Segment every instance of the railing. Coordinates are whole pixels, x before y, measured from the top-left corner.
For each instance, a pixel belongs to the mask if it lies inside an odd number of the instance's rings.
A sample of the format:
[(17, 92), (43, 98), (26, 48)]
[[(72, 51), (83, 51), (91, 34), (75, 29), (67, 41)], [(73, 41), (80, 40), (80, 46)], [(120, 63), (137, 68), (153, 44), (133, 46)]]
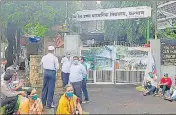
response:
[(113, 71), (111, 70), (90, 70), (88, 73), (88, 83), (99, 84), (114, 84), (123, 83), (138, 84), (142, 83), (145, 72), (146, 71), (130, 71), (120, 70), (116, 70), (114, 76), (113, 75)]

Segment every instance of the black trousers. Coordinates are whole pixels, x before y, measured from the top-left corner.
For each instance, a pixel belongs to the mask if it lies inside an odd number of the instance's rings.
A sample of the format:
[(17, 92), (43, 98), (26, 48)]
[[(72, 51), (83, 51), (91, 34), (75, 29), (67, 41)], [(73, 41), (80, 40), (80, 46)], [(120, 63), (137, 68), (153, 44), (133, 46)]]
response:
[(6, 106), (6, 112), (5, 110), (6, 114), (13, 114), (15, 112), (17, 100), (18, 98), (18, 96), (13, 96), (15, 97), (6, 97), (1, 99), (1, 107)]

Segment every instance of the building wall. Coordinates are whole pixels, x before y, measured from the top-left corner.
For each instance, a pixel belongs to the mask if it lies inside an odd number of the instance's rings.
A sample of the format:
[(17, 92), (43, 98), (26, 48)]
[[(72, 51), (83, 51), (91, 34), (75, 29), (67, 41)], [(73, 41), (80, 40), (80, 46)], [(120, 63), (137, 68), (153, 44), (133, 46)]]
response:
[(176, 66), (172, 66), (171, 64), (171, 66), (167, 66), (161, 65), (160, 49), (160, 39), (154, 40), (156, 39), (152, 39), (151, 41), (151, 45), (155, 61), (156, 65), (157, 73), (159, 79), (165, 74), (163, 73), (168, 73), (169, 75), (173, 80), (174, 82), (174, 78), (176, 74)]

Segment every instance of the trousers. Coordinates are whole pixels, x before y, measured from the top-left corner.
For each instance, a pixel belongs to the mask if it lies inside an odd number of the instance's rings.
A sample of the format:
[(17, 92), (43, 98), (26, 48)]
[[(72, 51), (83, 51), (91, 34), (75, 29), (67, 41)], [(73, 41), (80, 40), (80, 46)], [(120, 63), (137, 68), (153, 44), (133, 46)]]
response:
[(46, 103), (48, 107), (52, 107), (51, 106), (53, 102), (53, 99), (55, 87), (56, 77), (56, 71), (54, 70), (44, 70), (44, 76), (43, 83), (42, 96), (42, 100), (43, 106), (46, 106)]

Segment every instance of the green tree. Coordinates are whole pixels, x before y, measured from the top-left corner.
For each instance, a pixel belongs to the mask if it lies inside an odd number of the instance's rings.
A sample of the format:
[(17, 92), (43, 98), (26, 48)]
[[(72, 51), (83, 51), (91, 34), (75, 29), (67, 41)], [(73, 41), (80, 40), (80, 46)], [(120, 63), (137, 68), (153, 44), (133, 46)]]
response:
[[(2, 24), (4, 28), (4, 32), (6, 29), (6, 37), (8, 41), (8, 48), (7, 57), (9, 57), (8, 62), (11, 62), (7, 65), (11, 65), (13, 63), (13, 59), (12, 58), (10, 58), (14, 56), (12, 55), (17, 53), (12, 51), (14, 50), (12, 49), (16, 49), (17, 46), (15, 46), (16, 42), (15, 38), (17, 30), (21, 32), (18, 32), (17, 41), (19, 41), (20, 35), (19, 33), (24, 34), (35, 35), (41, 37), (45, 35), (47, 31), (49, 31), (52, 26), (60, 24), (63, 24), (65, 20), (66, 11), (65, 2), (61, 1), (45, 2), (47, 1), (2, 1), (1, 12), (1, 20), (0, 24)], [(80, 8), (77, 2), (71, 2), (70, 0), (71, 5), (67, 9), (71, 12), (69, 13), (74, 13), (76, 10)]]
[[(147, 19), (128, 19), (124, 20), (119, 20), (109, 21), (105, 21), (105, 38), (109, 40), (119, 40), (119, 38), (123, 38), (122, 40), (127, 42), (134, 43), (139, 43), (139, 38), (142, 37), (146, 37), (146, 31)], [(151, 6), (151, 3), (149, 2), (130, 1), (104, 1), (102, 4), (103, 8), (118, 8), (129, 7), (146, 6)]]

